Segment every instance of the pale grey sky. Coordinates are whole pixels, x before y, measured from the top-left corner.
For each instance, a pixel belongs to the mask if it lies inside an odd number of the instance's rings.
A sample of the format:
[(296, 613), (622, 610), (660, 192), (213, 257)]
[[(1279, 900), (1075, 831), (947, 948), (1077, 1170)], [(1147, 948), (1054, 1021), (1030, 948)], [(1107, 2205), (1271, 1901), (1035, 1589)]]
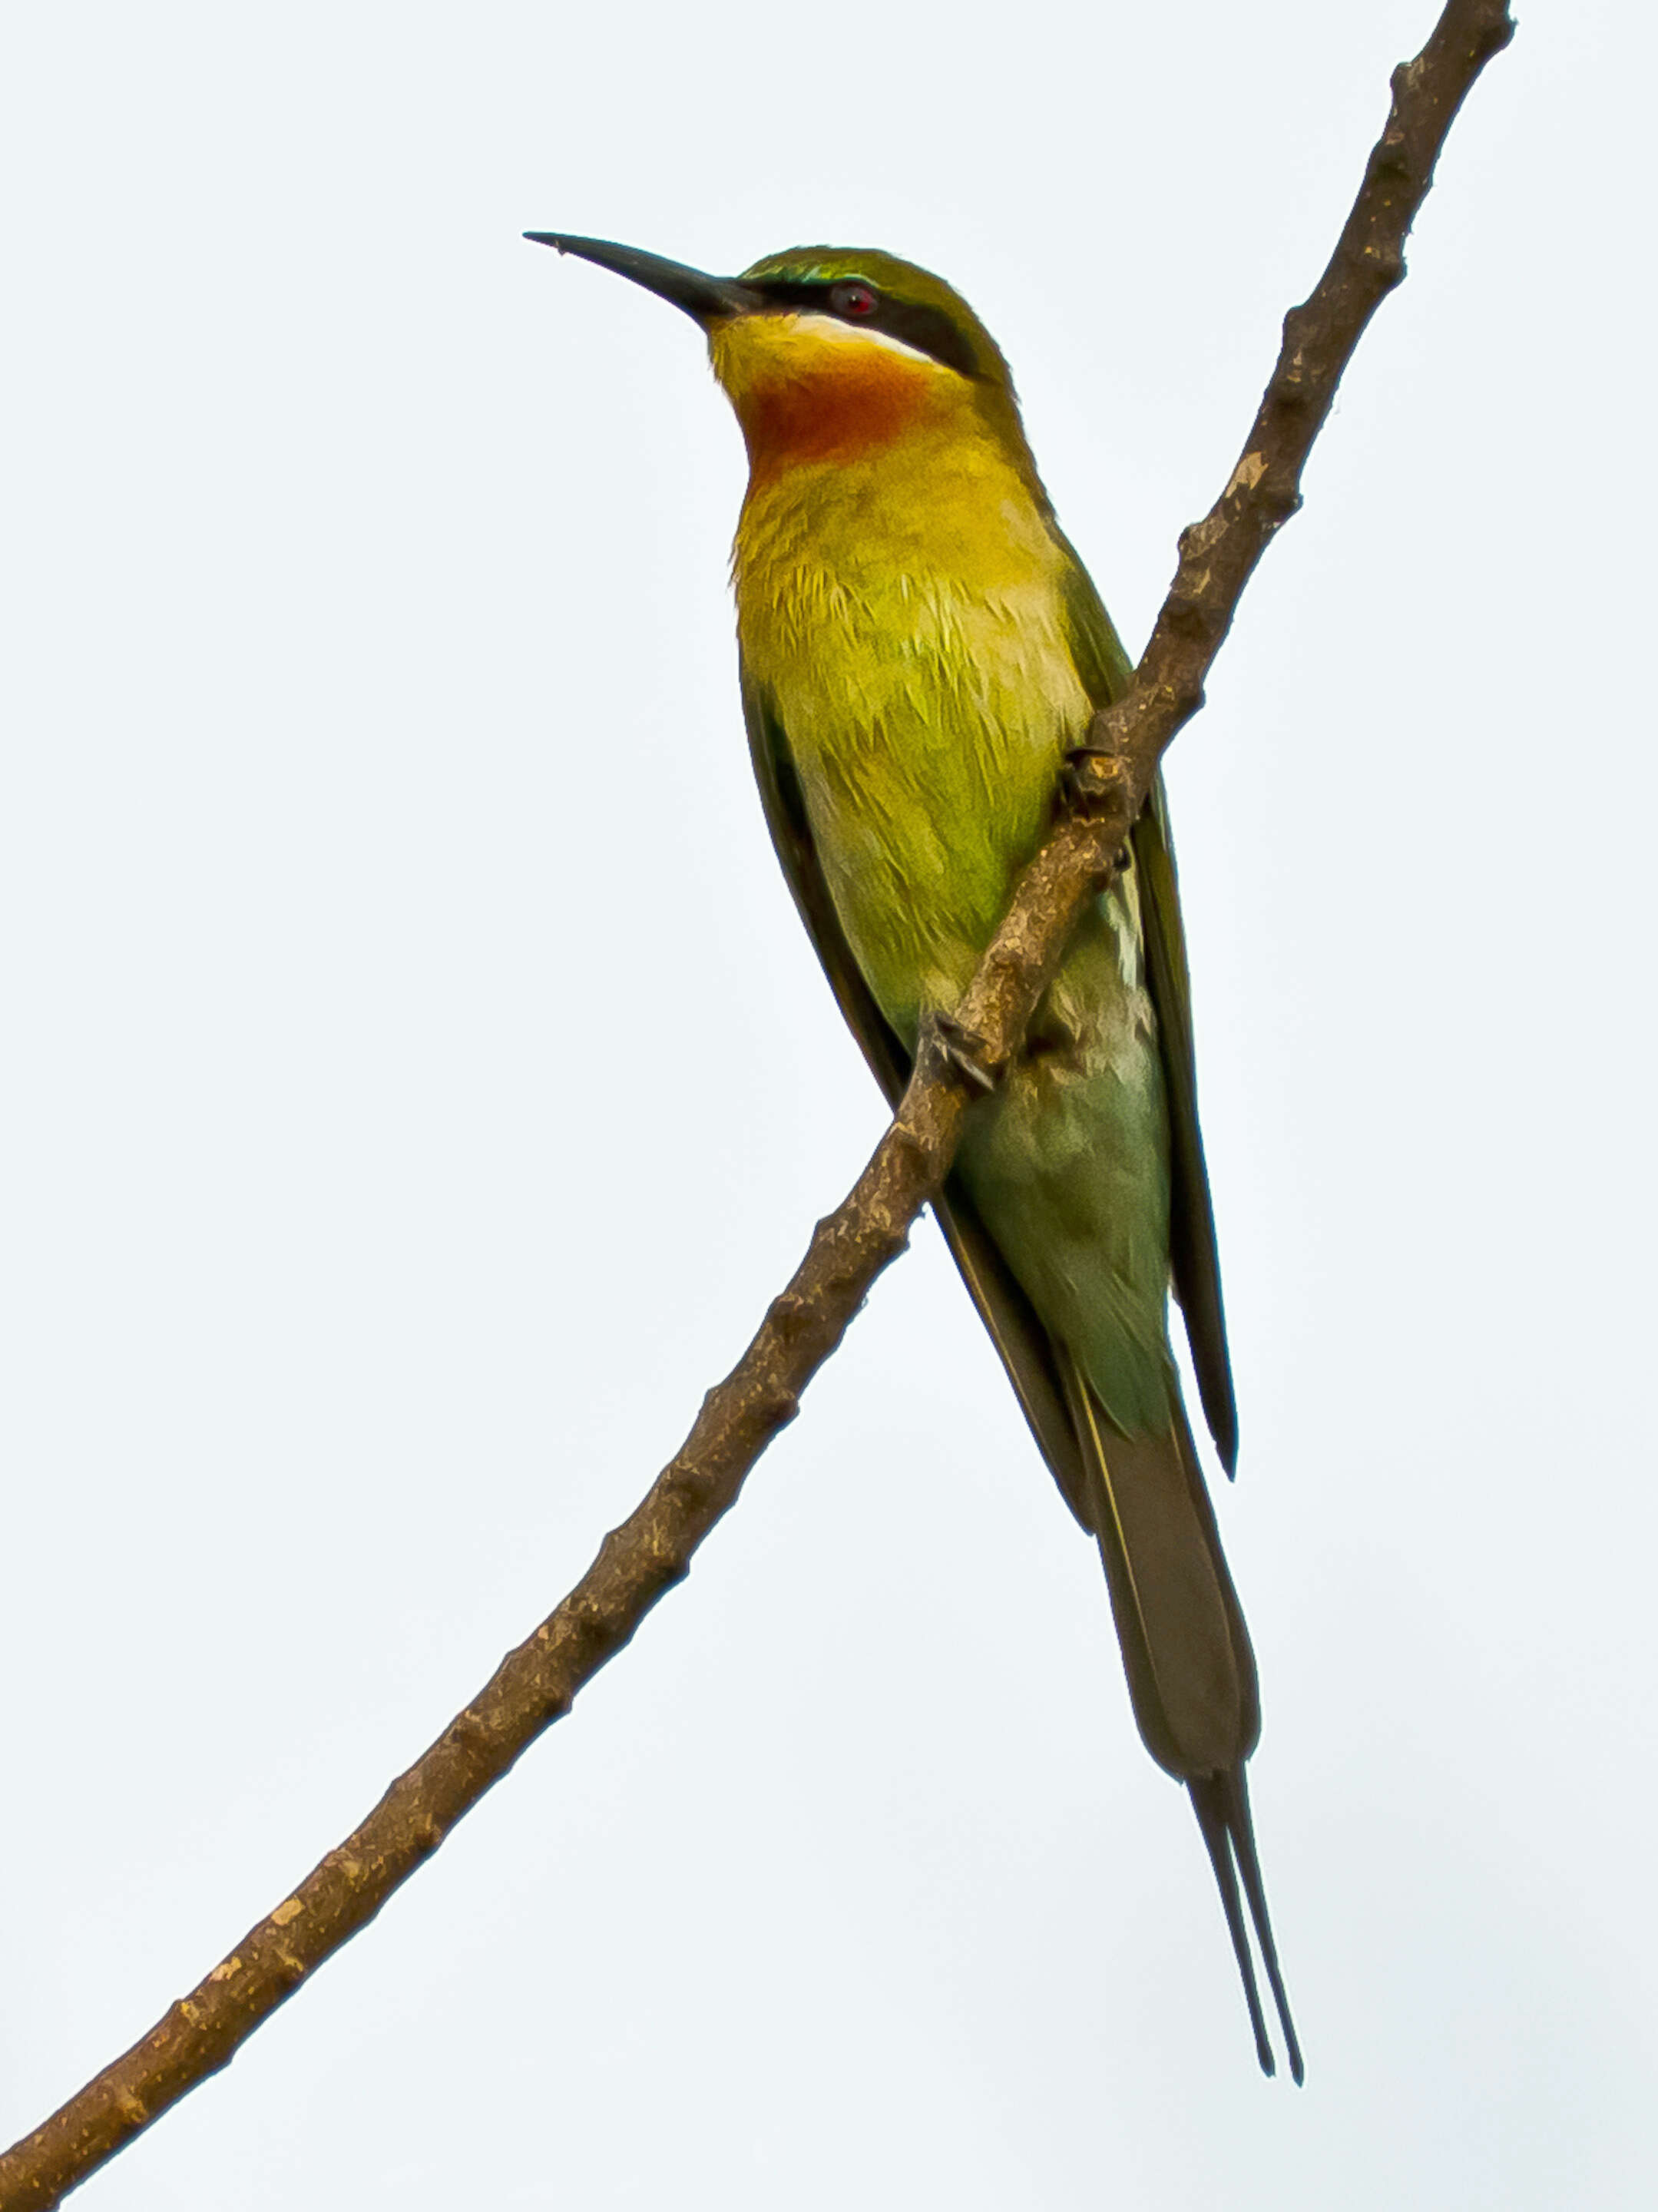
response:
[[(1387, 73), (1429, 27), (1435, 3), (926, 8), (851, 0), (834, 14), (507, 5), (14, 10), (0, 47), (5, 179), (1, 1268), (9, 1568), (0, 1660), (0, 2137), (9, 2140), (149, 2023), (351, 1825), (544, 1612), (635, 1502), (882, 1124), (766, 846), (738, 714), (725, 559), (743, 481), (739, 440), (682, 317), (518, 239), (566, 226), (730, 270), (794, 242), (879, 243), (948, 275), (1012, 358), (1060, 515), (1138, 648), (1172, 568), (1174, 538), (1225, 481), (1273, 352), (1328, 252), (1385, 108)], [(202, 2091), (87, 2189), (106, 2212), (191, 2208), (950, 2205), (953, 2212), (1529, 2212), (1651, 2201), (1657, 1966), (1650, 823), (1649, 15), (1612, 0), (1526, 10), (1454, 131), (1401, 293), (1384, 307), (1171, 769), (1242, 1419), (1240, 1480), (1219, 1502), (1261, 1662), (1260, 1842), (1307, 2053), (1308, 2086), (1256, 2069), (1196, 1827), (1128, 1718), (1099, 1567), (1054, 1494), (932, 1228), (883, 1285), (687, 1586), (373, 1927)]]

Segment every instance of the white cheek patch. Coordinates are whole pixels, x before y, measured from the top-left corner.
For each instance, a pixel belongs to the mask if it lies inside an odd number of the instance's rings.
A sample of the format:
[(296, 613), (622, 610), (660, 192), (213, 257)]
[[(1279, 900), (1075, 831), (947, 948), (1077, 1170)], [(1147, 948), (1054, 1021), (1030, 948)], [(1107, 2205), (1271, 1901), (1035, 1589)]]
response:
[(889, 333), (866, 325), (853, 325), (831, 315), (811, 312), (790, 314), (785, 319), (791, 327), (811, 337), (836, 343), (881, 348), (941, 374), (951, 374), (935, 357), (911, 346)]

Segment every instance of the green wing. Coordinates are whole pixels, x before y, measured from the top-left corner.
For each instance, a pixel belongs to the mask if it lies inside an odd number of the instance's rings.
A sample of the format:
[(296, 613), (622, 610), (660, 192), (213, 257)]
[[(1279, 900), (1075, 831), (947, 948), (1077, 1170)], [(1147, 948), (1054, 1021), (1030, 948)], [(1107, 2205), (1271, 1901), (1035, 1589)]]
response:
[(1171, 1272), (1184, 1318), (1206, 1419), (1226, 1474), (1235, 1474), (1238, 1447), (1237, 1416), (1225, 1325), (1216, 1231), (1198, 1113), (1188, 972), (1164, 786), (1160, 774), (1131, 842), (1140, 880), (1141, 912), (1150, 986), (1157, 1015), (1169, 1113), (1171, 1145)]
[[(911, 1074), (911, 1055), (876, 1005), (847, 942), (818, 861), (785, 732), (770, 703), (743, 675), (742, 697), (754, 769), (771, 836), (792, 895), (845, 1018), (891, 1107), (896, 1107)], [(1095, 1522), (1084, 1503), (1088, 1475), (1051, 1340), (957, 1179), (952, 1176), (934, 1210), (937, 1218), (1060, 1491), (1084, 1528), (1092, 1534)]]
[[(1235, 1473), (1238, 1441), (1236, 1409), (1227, 1341), (1212, 1206), (1198, 1115), (1189, 978), (1164, 785), (1160, 772), (1130, 841), (1139, 889), (1148, 983), (1157, 1013), (1170, 1123), (1171, 1188), (1171, 1273), (1185, 1321), (1205, 1416), (1228, 1475)], [(1067, 602), (1072, 652), (1082, 681), (1096, 709), (1121, 697), (1132, 675), (1132, 665), (1086, 571), (1062, 535), (1059, 541), (1069, 558)]]

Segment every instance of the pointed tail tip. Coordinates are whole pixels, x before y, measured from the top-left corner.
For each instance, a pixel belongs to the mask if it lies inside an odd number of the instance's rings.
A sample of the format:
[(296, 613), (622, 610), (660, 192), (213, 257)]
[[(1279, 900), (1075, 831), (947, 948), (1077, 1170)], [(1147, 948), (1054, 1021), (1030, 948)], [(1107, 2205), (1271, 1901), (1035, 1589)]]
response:
[(1241, 1764), (1224, 1778), (1229, 1832), (1244, 1892), (1248, 1899), (1257, 1942), (1272, 1991), (1293, 2081), (1298, 2087), (1304, 2083), (1304, 2064), (1276, 1950), (1254, 1832), (1244, 1769)]
[(1245, 1898), (1272, 1993), (1293, 2082), (1303, 2087), (1306, 2072), (1277, 1955), (1254, 1836), (1242, 1764), (1228, 1771), (1188, 1780), (1187, 1786), (1214, 1872), (1243, 1989), (1261, 2070), (1268, 2079), (1276, 2076), (1276, 2061), (1266, 2026), (1242, 1909)]
[(1296, 2087), (1303, 2087), (1305, 2081), (1305, 2067), (1303, 2055), (1286, 1999), (1280, 1994), (1278, 2000), (1279, 2021), (1285, 2046), (1291, 2077)]

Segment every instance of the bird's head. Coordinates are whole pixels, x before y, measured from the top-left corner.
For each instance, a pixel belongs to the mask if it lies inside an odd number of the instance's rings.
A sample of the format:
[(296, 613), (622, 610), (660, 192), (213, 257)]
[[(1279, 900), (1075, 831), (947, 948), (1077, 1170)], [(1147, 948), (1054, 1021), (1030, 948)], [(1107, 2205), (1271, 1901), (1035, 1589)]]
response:
[(987, 433), (1011, 448), (1023, 466), (1029, 462), (1008, 365), (993, 337), (961, 295), (938, 276), (878, 249), (805, 246), (768, 256), (734, 278), (717, 277), (629, 246), (560, 234), (531, 233), (525, 236), (614, 270), (683, 308), (707, 333), (714, 369), (738, 416), (756, 477), (797, 463), (859, 459), (926, 425)]

